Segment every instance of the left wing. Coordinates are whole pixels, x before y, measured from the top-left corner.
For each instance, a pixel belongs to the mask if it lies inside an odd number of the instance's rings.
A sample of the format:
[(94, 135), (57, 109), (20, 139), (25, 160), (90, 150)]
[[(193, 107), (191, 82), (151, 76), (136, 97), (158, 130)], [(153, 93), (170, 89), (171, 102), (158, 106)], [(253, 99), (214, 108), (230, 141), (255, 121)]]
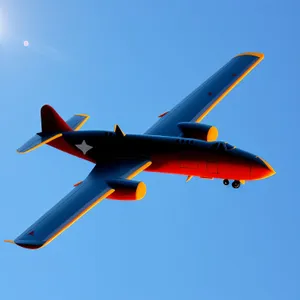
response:
[(244, 53), (236, 56), (189, 95), (170, 111), (160, 115), (160, 120), (155, 123), (145, 134), (153, 135), (172, 136), (178, 136), (182, 133), (177, 125), (181, 122), (200, 122), (236, 85), (253, 69), (263, 60), (264, 56), (262, 53)]
[(81, 184), (77, 186), (59, 202), (24, 232), (13, 241), (7, 239), (6, 241), (28, 249), (37, 249), (45, 246), (73, 224), (81, 217), (101, 201), (113, 193), (115, 190), (111, 188), (107, 182), (110, 179), (131, 179), (151, 165), (151, 161), (147, 160), (123, 160), (114, 161), (110, 163), (100, 164), (96, 165), (85, 180)]

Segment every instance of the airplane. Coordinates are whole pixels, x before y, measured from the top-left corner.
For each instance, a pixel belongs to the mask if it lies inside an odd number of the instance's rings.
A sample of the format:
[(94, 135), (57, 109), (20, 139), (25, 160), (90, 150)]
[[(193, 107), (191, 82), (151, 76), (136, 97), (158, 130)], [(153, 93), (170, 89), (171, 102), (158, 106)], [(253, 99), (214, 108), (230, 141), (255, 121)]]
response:
[(232, 187), (236, 189), (247, 181), (264, 179), (276, 173), (269, 163), (259, 156), (239, 149), (226, 142), (217, 141), (218, 131), (216, 127), (202, 123), (203, 118), (252, 70), (265, 58), (263, 53), (247, 52), (235, 56), (225, 65), (172, 109), (160, 115), (158, 121), (143, 134), (125, 134), (117, 124), (112, 131), (78, 131), (90, 116), (78, 113), (65, 122), (61, 117), (49, 104), (41, 107), (41, 130), (16, 151), (20, 153), (27, 153), (45, 144), (77, 157), (88, 161), (94, 164), (93, 169), (84, 180), (75, 184), (73, 190), (52, 208), (14, 240), (4, 240), (27, 249), (38, 249), (46, 246), (102, 200), (106, 199), (127, 201), (134, 200), (141, 200), (146, 194), (146, 186), (144, 182), (133, 180), (133, 178), (143, 171), (185, 175), (188, 181), (193, 177), (213, 179), (223, 179), (224, 185), (228, 185), (232, 179)]

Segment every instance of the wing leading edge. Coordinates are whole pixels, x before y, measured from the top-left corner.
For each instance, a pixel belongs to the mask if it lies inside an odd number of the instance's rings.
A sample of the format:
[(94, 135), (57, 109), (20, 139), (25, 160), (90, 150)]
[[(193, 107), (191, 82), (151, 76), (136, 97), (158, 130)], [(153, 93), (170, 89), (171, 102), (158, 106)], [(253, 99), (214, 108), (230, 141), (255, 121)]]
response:
[(73, 224), (86, 213), (100, 202), (113, 193), (115, 190), (108, 185), (107, 180), (120, 178), (127, 179), (131, 179), (151, 165), (151, 161), (145, 160), (120, 160), (109, 163), (96, 165), (87, 177), (81, 184), (77, 186), (59, 202), (19, 236), (14, 241), (6, 240), (6, 241), (28, 249), (37, 249), (45, 246), (51, 242), (65, 230)]
[(169, 112), (161, 115), (159, 120), (150, 128), (144, 133), (150, 135), (179, 136), (181, 133), (177, 125), (181, 122), (200, 122), (227, 94), (263, 60), (264, 56), (262, 53), (256, 53), (248, 52), (246, 53), (240, 54), (232, 59), (207, 80), (184, 99)]

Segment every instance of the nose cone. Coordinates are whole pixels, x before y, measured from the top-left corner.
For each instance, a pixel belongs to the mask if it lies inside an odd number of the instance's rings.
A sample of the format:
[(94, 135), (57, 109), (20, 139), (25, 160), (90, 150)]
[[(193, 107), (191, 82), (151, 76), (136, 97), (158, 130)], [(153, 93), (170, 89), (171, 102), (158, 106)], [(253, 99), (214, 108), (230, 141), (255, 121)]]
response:
[(255, 163), (252, 165), (251, 174), (252, 179), (264, 179), (274, 175), (275, 174), (276, 174), (275, 170), (272, 167), (272, 166), (263, 159), (257, 156), (255, 159)]

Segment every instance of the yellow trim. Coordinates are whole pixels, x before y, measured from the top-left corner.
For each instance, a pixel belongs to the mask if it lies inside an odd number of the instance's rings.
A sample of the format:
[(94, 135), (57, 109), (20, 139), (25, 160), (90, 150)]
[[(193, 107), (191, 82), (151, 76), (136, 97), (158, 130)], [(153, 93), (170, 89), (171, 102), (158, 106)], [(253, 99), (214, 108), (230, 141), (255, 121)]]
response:
[(60, 134), (58, 134), (46, 140), (41, 143), (40, 143), (33, 147), (23, 152), (21, 152), (17, 150), (17, 153), (22, 154), (24, 154), (34, 150), (43, 145), (48, 143), (49, 142), (62, 136), (61, 132)]
[(150, 161), (146, 163), (138, 169), (133, 172), (133, 173), (126, 177), (128, 178), (125, 179), (131, 179), (133, 178), (143, 171), (151, 165), (153, 163)]
[(188, 175), (186, 181), (187, 182), (189, 182), (193, 177), (193, 175)]
[(218, 130), (215, 126), (211, 126), (209, 130), (208, 131), (207, 136), (207, 140), (208, 142), (215, 141), (217, 140), (218, 136)]
[[(83, 211), (69, 223), (67, 224), (58, 232), (52, 237), (48, 240), (45, 243), (41, 248), (46, 246), (47, 245), (57, 237), (64, 231), (72, 225), (80, 218), (85, 214), (91, 209), (95, 206), (102, 200), (103, 200), (113, 193), (115, 191), (114, 189), (110, 189), (109, 191), (102, 196), (95, 202), (88, 207)], [(127, 179), (131, 179), (144, 170), (149, 166), (153, 163), (152, 162), (148, 162), (146, 163), (127, 177)]]
[(270, 177), (276, 174), (276, 172), (272, 166), (265, 160), (258, 156), (256, 157), (258, 158), (265, 163), (265, 165), (269, 168), (270, 172), (271, 173), (267, 175), (257, 179), (253, 179), (256, 180), (262, 180)]
[(247, 52), (238, 55), (235, 57), (250, 55), (258, 57), (259, 59), (246, 70), (234, 83), (225, 90), (223, 94), (219, 96), (213, 104), (196, 120), (196, 123), (200, 122), (226, 95), (239, 83), (264, 59), (264, 54), (260, 53), (252, 52)]
[(115, 124), (114, 127), (114, 131), (115, 133), (118, 129), (124, 137), (126, 134), (123, 132), (118, 124)]
[(81, 116), (89, 118), (91, 117), (87, 114), (74, 114), (77, 116)]
[[(110, 189), (110, 190), (100, 197), (93, 203), (85, 209), (76, 217), (68, 223), (42, 245), (40, 248), (42, 248), (49, 244), (51, 242), (71, 226), (84, 215), (90, 210), (103, 200), (113, 193), (115, 191), (114, 189)], [(127, 177), (127, 179), (131, 179), (144, 170), (152, 164), (152, 162), (151, 161), (146, 163)], [(143, 182), (144, 186), (140, 186), (140, 190), (137, 196), (141, 198), (141, 194), (146, 193), (146, 187), (144, 183)], [(5, 240), (5, 242), (15, 243), (13, 241), (9, 240)]]
[(265, 160), (263, 158), (259, 157), (266, 165), (273, 174), (272, 175), (276, 174), (276, 172), (272, 166)]
[(239, 54), (234, 57), (245, 56), (250, 56), (248, 55), (253, 56), (260, 58), (261, 60), (264, 59), (264, 55), (263, 53), (255, 52), (246, 52)]
[(90, 117), (89, 115), (85, 114), (75, 114), (75, 116), (80, 116), (85, 117), (84, 121), (83, 119), (82, 122), (73, 130), (76, 131), (82, 128), (82, 127), (87, 121)]
[(100, 197), (93, 203), (88, 207), (80, 213), (80, 214), (67, 224), (60, 230), (58, 232), (45, 242), (41, 248), (45, 247), (47, 245), (60, 235), (60, 234), (71, 226), (79, 219), (90, 210), (97, 205), (100, 201), (105, 199), (106, 198), (115, 191), (114, 189), (110, 189), (110, 190)]
[(136, 192), (136, 199), (134, 200), (140, 200), (144, 198), (146, 194), (147, 190), (146, 184), (144, 182), (140, 182), (137, 187)]
[(240, 183), (244, 185), (246, 182), (245, 180), (240, 180)]
[(14, 244), (16, 243), (12, 240), (4, 240), (4, 242)]

